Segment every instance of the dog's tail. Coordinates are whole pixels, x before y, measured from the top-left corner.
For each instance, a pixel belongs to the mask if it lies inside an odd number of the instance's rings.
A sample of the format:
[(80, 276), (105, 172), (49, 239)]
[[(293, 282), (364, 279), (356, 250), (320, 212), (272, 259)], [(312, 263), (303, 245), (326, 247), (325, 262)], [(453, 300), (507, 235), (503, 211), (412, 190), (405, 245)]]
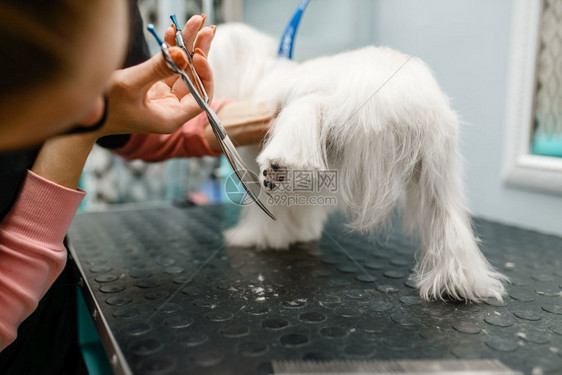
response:
[(352, 221), (348, 224), (352, 229), (367, 232), (375, 228), (383, 229), (391, 223), (391, 214), (403, 196), (404, 189), (410, 179), (422, 152), (424, 131), (418, 126), (413, 126), (404, 119), (389, 113), (388, 109), (381, 111), (380, 107), (391, 108), (392, 104), (384, 98), (376, 98), (376, 102), (366, 104), (360, 114), (352, 121), (348, 121), (345, 127), (331, 128), (326, 136), (327, 154), (330, 159), (329, 165), (336, 165), (339, 172), (339, 180), (340, 191)]
[[(434, 109), (447, 105), (447, 99), (441, 92), (428, 67), (420, 60), (386, 48), (368, 47), (361, 51), (363, 61), (376, 61), (376, 68), (360, 71), (365, 68), (360, 64), (355, 70), (364, 74), (352, 74), (354, 70), (346, 71), (345, 79), (339, 80), (338, 92), (350, 92), (347, 96), (338, 96), (339, 101), (327, 105), (324, 111), (323, 130), (330, 165), (336, 165), (339, 172), (340, 191), (352, 221), (349, 225), (352, 229), (363, 231), (384, 227), (391, 223), (391, 213), (403, 197), (403, 193), (425, 146), (425, 136), (432, 131), (426, 126), (435, 119)], [(354, 64), (356, 60), (349, 58), (349, 64)]]

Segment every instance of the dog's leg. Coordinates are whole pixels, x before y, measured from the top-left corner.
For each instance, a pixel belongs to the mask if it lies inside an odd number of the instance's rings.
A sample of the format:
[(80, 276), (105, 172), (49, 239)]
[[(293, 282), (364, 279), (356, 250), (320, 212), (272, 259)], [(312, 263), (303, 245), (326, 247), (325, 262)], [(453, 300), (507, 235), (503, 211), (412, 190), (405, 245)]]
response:
[(322, 146), (320, 142), (320, 123), (318, 101), (315, 97), (305, 97), (293, 101), (282, 110), (276, 120), (267, 143), (257, 159), (260, 169), (260, 182), (271, 195), (262, 198), (278, 220), (273, 221), (268, 218), (255, 206), (246, 207), (238, 225), (225, 233), (226, 238), (229, 244), (238, 246), (281, 249), (288, 248), (292, 243), (317, 240), (320, 236), (324, 222), (329, 212), (335, 206), (328, 206), (316, 203), (310, 199), (317, 193), (313, 191), (297, 191), (295, 179), (300, 176), (308, 177), (313, 189), (317, 186), (315, 179), (318, 170), (325, 169)]
[(326, 169), (326, 164), (324, 160), (325, 145), (322, 144), (321, 137), (322, 126), (320, 105), (317, 96), (308, 96), (291, 101), (279, 114), (273, 126), (271, 133), (263, 150), (257, 159), (260, 169), (260, 176), (263, 176), (263, 171), (273, 169), (313, 171)]
[(225, 231), (224, 234), (225, 241), (229, 246), (246, 247), (254, 247), (260, 249), (264, 249), (268, 248), (279, 249), (288, 248), (290, 244), (289, 237), (284, 222), (287, 221), (287, 213), (280, 209), (267, 205), (269, 210), (275, 215), (277, 220), (275, 221), (265, 215), (257, 205), (253, 204), (243, 208), (240, 218), (236, 226)]
[[(504, 282), (507, 278), (493, 269), (480, 250), (471, 227), (469, 215), (464, 206), (464, 197), (461, 176), (461, 165), (457, 147), (456, 130), (449, 132), (440, 130), (445, 136), (439, 144), (428, 143), (422, 149), (422, 154), (408, 188), (405, 218), (410, 227), (415, 227), (419, 229), (421, 244), (421, 254), (415, 269), (415, 277), (422, 299), (439, 299), (444, 297), (477, 302), (489, 297), (501, 298), (504, 293)], [(459, 126), (454, 122), (449, 129)], [(448, 117), (456, 122), (456, 117)]]
[(274, 205), (268, 205), (268, 207), (276, 217), (276, 221), (271, 220), (255, 204), (244, 208), (240, 219), (236, 226), (225, 231), (224, 236), (226, 243), (231, 246), (248, 247), (254, 247), (260, 249), (287, 249), (292, 244), (299, 242), (307, 242), (319, 239), (321, 234), (323, 225), (330, 209), (322, 206), (289, 206), (280, 204)]

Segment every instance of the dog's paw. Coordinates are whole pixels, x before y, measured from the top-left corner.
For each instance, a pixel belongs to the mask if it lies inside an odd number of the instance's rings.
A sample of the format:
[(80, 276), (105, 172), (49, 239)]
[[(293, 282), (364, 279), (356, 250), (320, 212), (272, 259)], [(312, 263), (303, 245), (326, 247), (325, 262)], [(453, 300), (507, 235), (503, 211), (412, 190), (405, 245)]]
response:
[(263, 169), (262, 170), (261, 175), (263, 178), (263, 186), (271, 191), (275, 191), (280, 185), (286, 183), (289, 177), (289, 169), (286, 167), (277, 163), (278, 162), (273, 162)]
[(299, 174), (309, 174), (312, 172), (327, 169), (324, 165), (319, 162), (319, 157), (308, 159), (304, 159), (301, 152), (295, 151), (293, 155), (290, 150), (284, 149), (281, 152), (275, 151), (281, 147), (266, 147), (258, 157), (257, 159), (260, 169), (260, 178), (264, 187), (272, 191), (281, 185), (287, 186), (291, 180), (296, 179)]
[(250, 226), (236, 226), (236, 227), (223, 231), (224, 241), (228, 246), (235, 247), (254, 248), (258, 250), (266, 250), (270, 249), (277, 250), (285, 250), (289, 248), (292, 242), (295, 242), (288, 233), (276, 231), (270, 231), (260, 230), (256, 228), (250, 228)]
[(245, 229), (241, 226), (238, 226), (228, 229), (223, 232), (224, 240), (227, 246), (238, 247), (251, 248), (256, 246), (255, 236), (249, 230)]
[(477, 266), (471, 265), (470, 269), (457, 264), (452, 264), (448, 267), (436, 267), (428, 272), (421, 274), (418, 271), (414, 276), (421, 298), (425, 300), (440, 300), (449, 299), (479, 303), (490, 297), (502, 300), (505, 290), (504, 283), (508, 282), (508, 278), (495, 270), (488, 264), (483, 263)]

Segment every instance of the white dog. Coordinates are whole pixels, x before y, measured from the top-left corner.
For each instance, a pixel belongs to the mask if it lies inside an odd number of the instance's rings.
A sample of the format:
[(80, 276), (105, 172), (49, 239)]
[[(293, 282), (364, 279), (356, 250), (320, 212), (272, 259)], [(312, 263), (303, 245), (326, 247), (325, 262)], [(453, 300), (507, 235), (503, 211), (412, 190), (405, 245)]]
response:
[[(491, 296), (501, 299), (506, 277), (495, 271), (479, 250), (465, 205), (462, 181), (462, 169), (458, 148), (459, 120), (426, 64), (420, 60), (388, 48), (372, 46), (328, 57), (317, 58), (301, 63), (277, 59), (275, 39), (241, 24), (219, 26), (209, 58), (215, 77), (217, 97), (229, 97), (240, 100), (275, 100), (282, 108), (260, 153), (255, 147), (253, 157), (258, 159), (260, 180), (273, 196), (262, 196), (278, 220), (273, 222), (255, 205), (245, 206), (238, 225), (226, 232), (225, 238), (232, 246), (283, 249), (294, 243), (319, 239), (326, 219), (333, 206), (309, 204), (313, 195), (326, 197), (327, 191), (303, 193), (305, 204), (288, 206), (285, 200), (274, 202), (272, 198), (283, 184), (287, 185), (293, 171), (313, 171), (316, 183), (322, 170), (336, 170), (339, 186), (334, 195), (352, 219), (350, 228), (361, 231), (369, 231), (384, 225), (395, 207), (402, 207), (405, 227), (420, 235), (421, 251), (413, 276), (423, 299), (437, 299), (445, 297), (477, 302)], [(277, 194), (296, 194), (295, 190), (284, 189)]]

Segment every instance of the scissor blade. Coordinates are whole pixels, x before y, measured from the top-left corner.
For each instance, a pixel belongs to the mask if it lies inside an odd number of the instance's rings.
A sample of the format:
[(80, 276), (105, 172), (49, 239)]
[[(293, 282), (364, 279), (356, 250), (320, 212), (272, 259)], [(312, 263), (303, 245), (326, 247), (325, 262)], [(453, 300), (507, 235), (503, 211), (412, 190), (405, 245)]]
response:
[[(238, 152), (227, 135), (223, 140), (219, 142), (229, 163), (246, 191), (252, 199), (268, 216), (274, 220), (276, 220), (275, 216), (268, 209), (259, 199), (259, 193), (261, 190), (261, 186), (259, 181), (251, 171), (247, 168)], [(240, 173), (243, 172), (253, 181), (249, 182), (253, 184), (259, 189), (257, 195), (248, 184), (245, 177)]]
[(272, 219), (276, 221), (275, 217), (259, 199), (257, 194), (254, 193), (244, 180), (240, 173), (241, 170), (251, 177), (257, 185), (261, 192), (261, 187), (259, 181), (251, 173), (228, 136), (225, 129), (220, 123), (218, 117), (214, 111), (202, 97), (184, 71), (178, 69), (168, 52), (166, 44), (162, 43), (161, 50), (167, 63), (173, 71), (180, 75), (182, 79), (189, 89), (200, 108), (205, 111), (212, 129), (227, 159), (244, 188), (256, 204)]
[(184, 42), (183, 38), (181, 34), (181, 30), (176, 31), (176, 42), (178, 46), (182, 48), (188, 60), (188, 65), (194, 78), (195, 78), (195, 83), (200, 94), (205, 102), (207, 103), (209, 102), (209, 98), (205, 88), (193, 64), (192, 54), (188, 51), (187, 47)]
[(189, 64), (191, 72), (195, 78), (196, 82), (204, 101), (207, 103), (209, 102), (209, 98), (205, 88), (202, 82), (193, 65), (194, 64)]
[[(184, 71), (177, 72), (182, 78), (182, 79), (189, 89), (194, 98), (202, 110), (203, 110), (209, 115), (214, 112), (209, 105), (207, 100), (203, 98), (191, 80)], [(215, 118), (215, 121), (218, 121), (218, 118)], [(198, 77), (197, 75), (194, 76)]]

